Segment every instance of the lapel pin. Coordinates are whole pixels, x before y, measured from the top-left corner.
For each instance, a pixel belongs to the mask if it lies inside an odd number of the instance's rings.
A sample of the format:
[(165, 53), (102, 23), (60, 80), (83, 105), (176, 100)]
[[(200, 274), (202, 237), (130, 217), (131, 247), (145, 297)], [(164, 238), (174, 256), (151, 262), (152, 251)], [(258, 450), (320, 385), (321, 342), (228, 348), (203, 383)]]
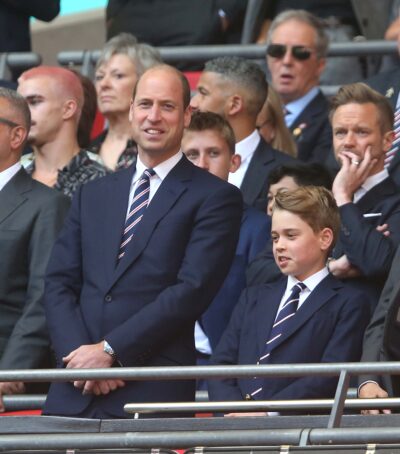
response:
[(386, 92), (385, 96), (388, 98), (392, 97), (394, 93), (394, 91), (393, 87), (390, 87)]

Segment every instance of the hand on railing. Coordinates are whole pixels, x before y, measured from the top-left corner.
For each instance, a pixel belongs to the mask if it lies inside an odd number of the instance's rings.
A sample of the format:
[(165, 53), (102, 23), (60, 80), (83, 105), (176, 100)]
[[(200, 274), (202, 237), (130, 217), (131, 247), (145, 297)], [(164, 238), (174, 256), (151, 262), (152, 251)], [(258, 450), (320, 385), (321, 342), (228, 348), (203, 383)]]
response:
[(3, 401), (3, 395), (21, 394), (25, 392), (25, 386), (23, 382), (0, 382), (0, 411), (1, 413), (5, 411), (5, 407)]
[[(375, 382), (368, 382), (361, 386), (359, 393), (359, 398), (388, 398), (388, 393), (383, 389)], [(388, 414), (392, 413), (390, 409), (380, 409), (382, 410), (374, 409), (370, 409), (366, 410), (362, 410), (361, 413), (365, 415), (376, 415), (381, 413)]]

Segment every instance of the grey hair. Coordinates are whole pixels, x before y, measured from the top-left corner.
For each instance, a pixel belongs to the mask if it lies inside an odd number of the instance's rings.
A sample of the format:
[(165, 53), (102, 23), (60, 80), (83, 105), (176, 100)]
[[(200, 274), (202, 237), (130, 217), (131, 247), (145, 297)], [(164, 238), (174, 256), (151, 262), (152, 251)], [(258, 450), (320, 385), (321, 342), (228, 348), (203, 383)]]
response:
[(31, 117), (30, 110), (28, 104), (24, 98), (24, 97), (14, 90), (4, 87), (0, 87), (0, 99), (6, 99), (15, 113), (19, 116), (21, 116), (24, 124), (23, 126), (29, 131), (31, 124)]
[(139, 77), (149, 68), (162, 63), (161, 56), (157, 49), (147, 44), (139, 43), (138, 42), (135, 36), (129, 33), (120, 33), (107, 41), (102, 50), (96, 65), (96, 70), (102, 65), (110, 60), (114, 55), (119, 54), (126, 55), (131, 60), (135, 67), (137, 77)]
[(316, 36), (316, 40), (315, 45), (318, 58), (326, 58), (329, 44), (329, 38), (325, 31), (323, 21), (319, 18), (305, 10), (297, 9), (299, 10), (291, 9), (278, 14), (272, 22), (268, 32), (267, 41), (268, 46), (271, 42), (272, 36), (277, 27), (286, 22), (293, 20), (307, 24), (315, 30)]
[(240, 87), (246, 91), (246, 97), (245, 101), (247, 110), (249, 114), (256, 116), (262, 108), (268, 93), (268, 84), (266, 80), (265, 74), (259, 65), (249, 60), (234, 56), (219, 57), (211, 60), (205, 63), (204, 71), (216, 73)]

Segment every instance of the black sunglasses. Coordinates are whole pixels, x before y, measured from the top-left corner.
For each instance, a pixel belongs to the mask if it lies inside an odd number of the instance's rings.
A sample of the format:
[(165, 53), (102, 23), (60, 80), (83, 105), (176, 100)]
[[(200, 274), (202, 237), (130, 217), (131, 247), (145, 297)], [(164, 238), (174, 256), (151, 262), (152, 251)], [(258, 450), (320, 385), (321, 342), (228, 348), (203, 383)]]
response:
[(18, 124), (12, 121), (5, 118), (0, 117), (0, 123), (4, 124), (12, 128), (19, 126)]
[(283, 58), (287, 52), (287, 48), (289, 47), (291, 51), (291, 55), (296, 59), (300, 61), (304, 61), (310, 58), (313, 51), (303, 46), (299, 45), (290, 47), (285, 45), (281, 44), (270, 44), (267, 48), (267, 55), (274, 58)]

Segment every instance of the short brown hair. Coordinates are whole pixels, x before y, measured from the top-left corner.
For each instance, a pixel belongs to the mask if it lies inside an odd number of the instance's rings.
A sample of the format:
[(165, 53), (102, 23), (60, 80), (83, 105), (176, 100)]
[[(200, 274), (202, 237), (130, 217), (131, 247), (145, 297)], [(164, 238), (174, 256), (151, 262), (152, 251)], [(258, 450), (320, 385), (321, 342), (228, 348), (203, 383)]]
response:
[(194, 131), (199, 132), (203, 131), (208, 130), (216, 131), (220, 136), (227, 144), (232, 155), (235, 153), (235, 141), (236, 143), (234, 132), (230, 125), (223, 117), (218, 114), (211, 112), (205, 112), (197, 111), (192, 114), (191, 121), (186, 131)]
[(331, 99), (330, 120), (332, 123), (332, 118), (337, 109), (342, 106), (353, 103), (358, 104), (364, 104), (371, 103), (375, 105), (378, 111), (378, 118), (382, 133), (383, 133), (393, 130), (394, 115), (392, 107), (389, 101), (386, 97), (374, 90), (366, 84), (361, 82), (345, 85), (341, 87), (336, 95)]
[(340, 219), (339, 210), (331, 192), (324, 187), (316, 186), (304, 186), (294, 190), (289, 190), (283, 189), (279, 190), (275, 198), (273, 210), (278, 209), (287, 211), (297, 215), (312, 228), (315, 233), (319, 232), (325, 228), (329, 228), (332, 230), (334, 239), (332, 246), (333, 247), (339, 233), (340, 225)]

